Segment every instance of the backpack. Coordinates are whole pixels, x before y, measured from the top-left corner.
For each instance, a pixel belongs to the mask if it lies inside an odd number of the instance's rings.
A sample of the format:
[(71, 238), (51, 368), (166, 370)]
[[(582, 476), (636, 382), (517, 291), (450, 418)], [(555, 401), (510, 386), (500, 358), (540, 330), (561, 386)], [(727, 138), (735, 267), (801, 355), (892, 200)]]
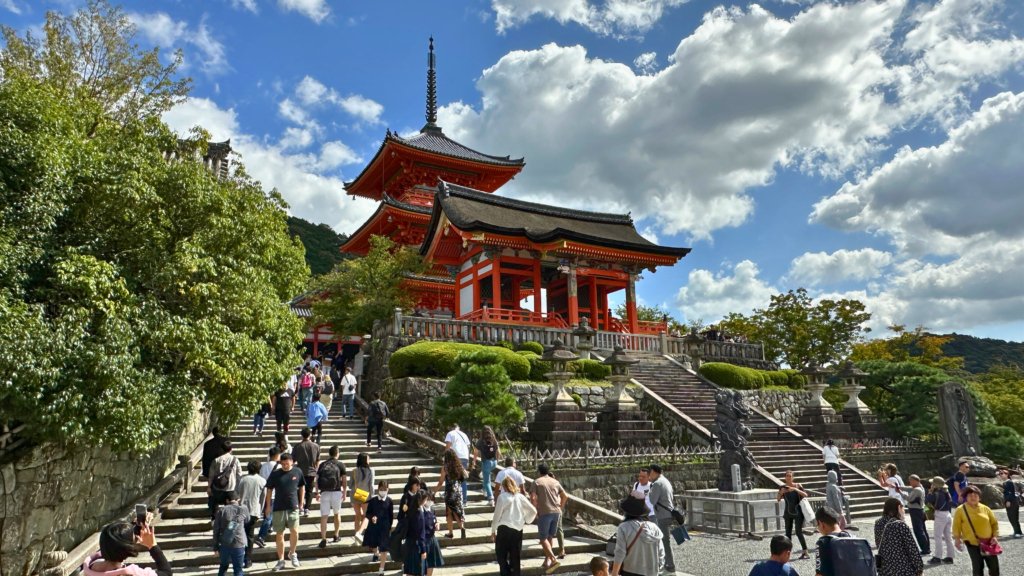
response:
[(338, 465), (329, 460), (324, 462), (317, 477), (317, 487), (321, 492), (340, 491), (340, 470)]
[(308, 372), (302, 376), (302, 380), (299, 386), (303, 389), (312, 388), (314, 379), (313, 374)]
[(225, 469), (212, 478), (210, 484), (213, 489), (223, 491), (227, 490), (230, 483), (230, 477), (234, 470), (235, 464), (235, 459)]
[(828, 553), (830, 557), (834, 576), (877, 576), (877, 567), (870, 545), (867, 540), (861, 538), (847, 537), (831, 537)]
[(385, 411), (381, 401), (378, 400), (371, 402), (369, 407), (370, 409), (371, 419), (374, 421), (384, 421), (386, 417)]
[(332, 396), (335, 391), (335, 386), (333, 382), (329, 379), (324, 382), (321, 394), (323, 395)]
[(483, 443), (481, 452), (482, 458), (488, 460), (496, 458), (497, 454), (497, 445), (493, 445), (489, 443)]
[(235, 534), (240, 524), (238, 518), (239, 514), (235, 512), (230, 520), (227, 520), (223, 525), (218, 541), (219, 546), (226, 549), (231, 547), (235, 539)]

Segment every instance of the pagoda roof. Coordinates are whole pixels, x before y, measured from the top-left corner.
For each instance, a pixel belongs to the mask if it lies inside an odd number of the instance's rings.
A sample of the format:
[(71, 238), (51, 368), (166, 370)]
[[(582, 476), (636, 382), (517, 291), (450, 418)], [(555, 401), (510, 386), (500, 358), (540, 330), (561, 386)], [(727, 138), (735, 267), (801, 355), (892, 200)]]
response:
[(639, 234), (630, 215), (590, 212), (507, 198), (442, 181), (435, 199), (432, 217), (421, 251), (425, 254), (432, 242), (442, 215), (454, 226), (463, 232), (476, 233), (491, 233), (506, 236), (523, 237), (535, 244), (546, 244), (559, 241), (573, 241), (595, 246), (640, 252), (648, 254), (681, 258), (690, 252), (690, 248), (666, 247), (651, 242)]
[(440, 127), (427, 125), (416, 135), (406, 138), (394, 133), (389, 133), (388, 137), (406, 145), (424, 151), (431, 152), (459, 159), (503, 166), (521, 167), (525, 165), (524, 158), (513, 159), (509, 156), (500, 156), (488, 155), (468, 147), (446, 136)]
[(433, 209), (429, 206), (402, 202), (397, 200), (385, 193), (375, 212), (354, 232), (350, 235), (348, 239), (340, 248), (340, 252), (359, 254), (365, 254), (368, 249), (370, 236), (374, 234), (389, 236), (397, 226), (397, 222), (388, 222), (385, 216), (399, 212), (409, 213), (410, 219), (424, 223), (429, 221)]

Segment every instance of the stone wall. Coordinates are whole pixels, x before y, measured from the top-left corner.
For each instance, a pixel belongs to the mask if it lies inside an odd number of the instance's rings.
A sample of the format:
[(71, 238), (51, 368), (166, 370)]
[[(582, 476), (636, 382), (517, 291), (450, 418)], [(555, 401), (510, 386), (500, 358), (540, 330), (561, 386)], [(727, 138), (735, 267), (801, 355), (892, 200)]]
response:
[(905, 482), (911, 474), (916, 474), (923, 479), (939, 476), (946, 476), (940, 468), (940, 459), (949, 453), (945, 450), (938, 451), (847, 451), (841, 454), (842, 458), (859, 468), (869, 475), (875, 475), (878, 469), (885, 464), (894, 463), (898, 468)]
[[(396, 420), (421, 431), (437, 434), (441, 431), (430, 429), (434, 399), (444, 392), (446, 379), (408, 377), (385, 380), (381, 389), (383, 397), (395, 415)], [(655, 424), (655, 428), (661, 431), (661, 443), (666, 446), (688, 445), (702, 442), (672, 414), (658, 403), (648, 398), (640, 387), (628, 385), (624, 391), (637, 400), (641, 407)], [(613, 387), (607, 382), (593, 382), (585, 384), (575, 381), (566, 386), (567, 393), (579, 399), (579, 404), (588, 414), (588, 419), (596, 422), (597, 416), (609, 399)], [(537, 409), (550, 393), (550, 384), (537, 382), (514, 382), (510, 389), (527, 416), (522, 424), (524, 429), (533, 421)]]
[(811, 396), (810, 392), (800, 391), (766, 390), (745, 390), (740, 391), (748, 405), (758, 409), (786, 425), (796, 425), (804, 405), (810, 400)]
[[(556, 464), (553, 472), (568, 492), (601, 507), (621, 513), (618, 504), (628, 493), (634, 483), (640, 465), (625, 467), (574, 469), (559, 469)], [(663, 475), (672, 482), (678, 506), (681, 502), (679, 495), (685, 490), (693, 490), (715, 488), (717, 484), (718, 463), (716, 458), (710, 458), (700, 463), (663, 465)], [(589, 523), (592, 519), (578, 518), (581, 523)]]
[(0, 467), (2, 506), (0, 510), (0, 566), (3, 576), (22, 576), (40, 572), (42, 555), (57, 550), (69, 551), (146, 493), (176, 467), (178, 454), (189, 454), (203, 441), (209, 426), (209, 414), (197, 408), (193, 416), (180, 433), (169, 435), (152, 454), (145, 456), (134, 453), (116, 454), (101, 446), (74, 451), (55, 445), (34, 446)]

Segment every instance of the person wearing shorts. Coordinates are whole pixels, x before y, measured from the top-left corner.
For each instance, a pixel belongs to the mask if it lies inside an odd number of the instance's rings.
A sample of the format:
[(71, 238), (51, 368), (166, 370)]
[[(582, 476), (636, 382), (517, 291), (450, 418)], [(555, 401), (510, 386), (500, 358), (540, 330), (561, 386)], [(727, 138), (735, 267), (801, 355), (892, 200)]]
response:
[(266, 487), (265, 514), (272, 512), (272, 525), (276, 533), (276, 545), (278, 561), (273, 571), (281, 571), (285, 565), (284, 530), (289, 530), (289, 556), (293, 567), (300, 567), (296, 552), (298, 537), (300, 510), (300, 503), (304, 495), (305, 479), (302, 471), (295, 467), (290, 453), (285, 453), (280, 456), (280, 467), (270, 474)]
[(545, 464), (540, 464), (538, 468), (538, 474), (531, 489), (531, 500), (537, 511), (538, 538), (544, 552), (545, 559), (541, 567), (549, 572), (554, 570), (559, 564), (553, 550), (553, 541), (557, 533), (561, 512), (568, 500), (568, 496), (559, 482), (550, 473), (549, 467)]
[(329, 458), (320, 464), (317, 471), (317, 484), (320, 490), (320, 529), (321, 539), (319, 547), (324, 549), (327, 545), (326, 534), (328, 517), (333, 516), (334, 532), (333, 543), (340, 542), (340, 518), (343, 496), (347, 490), (346, 470), (344, 464), (338, 459), (339, 451), (338, 446), (332, 446), (329, 450)]

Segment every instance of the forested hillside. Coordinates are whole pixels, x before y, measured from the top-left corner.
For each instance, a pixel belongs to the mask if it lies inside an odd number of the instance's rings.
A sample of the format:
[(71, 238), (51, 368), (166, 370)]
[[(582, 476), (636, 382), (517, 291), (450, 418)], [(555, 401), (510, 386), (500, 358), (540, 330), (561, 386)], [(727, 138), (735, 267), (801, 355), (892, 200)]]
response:
[(289, 234), (293, 236), (298, 236), (306, 251), (305, 257), (312, 274), (316, 276), (327, 273), (339, 262), (348, 257), (339, 252), (339, 248), (347, 239), (346, 235), (337, 233), (326, 224), (315, 224), (294, 216), (289, 216), (287, 221)]
[(971, 373), (984, 373), (994, 366), (1001, 365), (1015, 365), (1024, 368), (1024, 343), (987, 338), (981, 338), (953, 333), (954, 334), (943, 335), (952, 339), (943, 345), (944, 355), (964, 357), (964, 368)]

